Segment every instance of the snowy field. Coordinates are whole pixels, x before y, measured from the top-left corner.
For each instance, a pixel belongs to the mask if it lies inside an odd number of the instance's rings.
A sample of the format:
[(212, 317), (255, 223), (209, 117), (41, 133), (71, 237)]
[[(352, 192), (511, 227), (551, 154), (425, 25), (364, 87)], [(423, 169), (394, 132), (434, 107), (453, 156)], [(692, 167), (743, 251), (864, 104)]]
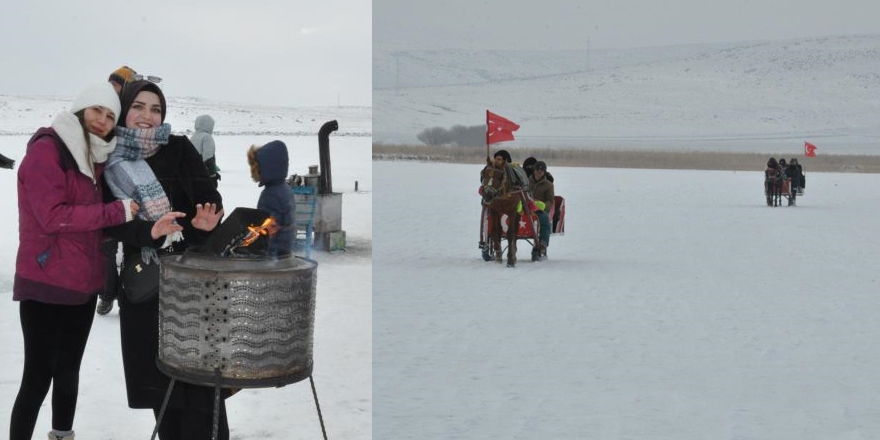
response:
[[(329, 438), (366, 440), (372, 438), (372, 337), (371, 293), (372, 275), (372, 169), (370, 161), (371, 142), (368, 136), (330, 136), (330, 146), (334, 191), (343, 193), (343, 229), (347, 232), (348, 252), (332, 254), (316, 252), (311, 255), (319, 262), (313, 375)], [(145, 410), (132, 410), (127, 408), (120, 349), (118, 309), (105, 317), (96, 316), (82, 364), (78, 408), (74, 426), (78, 439), (149, 439), (154, 423), (152, 412)], [(274, 439), (321, 439), (321, 431), (308, 380), (281, 388), (244, 390), (227, 400), (231, 438), (241, 440)], [(5, 246), (0, 248), (0, 292), (7, 299), (0, 302), (0, 343), (4, 348), (3, 369), (0, 373), (0, 436), (8, 436), (10, 411), (19, 386), (23, 361), (22, 340), (17, 303), (11, 300), (18, 235), (16, 170), (0, 169), (0, 186), (7, 189), (0, 199), (6, 213), (0, 220), (0, 229), (6, 231)], [(215, 137), (222, 178), (220, 189), (228, 214), (237, 206), (255, 207), (261, 188), (251, 181), (245, 155), (248, 146), (279, 138), (288, 145), (291, 161), (290, 173), (306, 174), (308, 165), (319, 164), (317, 136), (287, 136), (225, 135)], [(0, 136), (0, 153), (20, 161), (30, 135), (22, 136)], [(42, 408), (33, 439), (43, 439), (50, 428), (51, 409), (48, 397)], [(30, 125), (32, 130), (51, 121), (32, 119)], [(359, 182), (359, 192), (354, 192), (354, 180)], [(318, 120), (314, 132), (325, 120)], [(344, 122), (340, 119), (340, 129), (344, 131)]]
[(481, 260), (478, 247), (478, 165), (374, 162), (376, 193), (374, 316), (375, 439), (462, 439), (793, 440), (863, 440), (880, 438), (880, 346), (878, 282), (880, 175), (809, 173), (807, 192), (796, 207), (769, 208), (764, 204), (761, 173), (747, 172), (553, 168), (557, 194), (567, 198), (566, 236), (551, 238), (548, 262), (532, 263), (523, 241), (516, 269)]
[(511, 145), (598, 148), (620, 148), (754, 152), (802, 151), (804, 140), (817, 144), (821, 154), (878, 154), (880, 135), (876, 116), (880, 110), (880, 35), (874, 34), (625, 49), (593, 50), (588, 65), (582, 51), (400, 51), (374, 45), (373, 65), (375, 121), (373, 134), (375, 142), (420, 144), (416, 137), (424, 128), (483, 125), (487, 108), (522, 125)]
[[(372, 131), (372, 108), (353, 106), (331, 107), (280, 107), (218, 102), (195, 97), (169, 97), (166, 122), (170, 123), (174, 133), (192, 134), (194, 118), (202, 114), (210, 114), (215, 120), (214, 134), (230, 135), (239, 134), (257, 135), (262, 134), (282, 134), (294, 136), (315, 135), (323, 122), (334, 119), (339, 121), (339, 128), (335, 136), (370, 136)], [(47, 124), (59, 111), (68, 109), (74, 96), (60, 97), (8, 95), (0, 95), (0, 135), (32, 135), (34, 124)], [(76, 94), (78, 90), (72, 90), (70, 94)]]

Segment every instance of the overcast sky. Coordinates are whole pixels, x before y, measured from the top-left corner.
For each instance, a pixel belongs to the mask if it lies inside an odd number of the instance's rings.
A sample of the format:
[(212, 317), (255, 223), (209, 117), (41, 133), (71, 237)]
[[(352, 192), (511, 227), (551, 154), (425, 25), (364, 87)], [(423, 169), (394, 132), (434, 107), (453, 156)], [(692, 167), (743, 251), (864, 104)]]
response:
[(221, 101), (288, 106), (336, 105), (338, 96), (342, 105), (371, 105), (372, 6), (370, 0), (323, 0), (317, 1), (267, 0), (242, 1), (238, 0), (60, 1), (3, 1), (0, 17), (0, 94), (73, 96), (86, 84), (106, 79), (113, 70), (125, 64), (144, 74), (153, 74), (163, 78), (162, 86), (167, 96), (195, 96)]
[(593, 49), (636, 47), (755, 40), (768, 40), (827, 35), (880, 33), (880, 1), (874, 0), (656, 0), (434, 0), (427, 2), (404, 0), (373, 0), (374, 43), (384, 49), (526, 49), (530, 50), (583, 49), (589, 44)]

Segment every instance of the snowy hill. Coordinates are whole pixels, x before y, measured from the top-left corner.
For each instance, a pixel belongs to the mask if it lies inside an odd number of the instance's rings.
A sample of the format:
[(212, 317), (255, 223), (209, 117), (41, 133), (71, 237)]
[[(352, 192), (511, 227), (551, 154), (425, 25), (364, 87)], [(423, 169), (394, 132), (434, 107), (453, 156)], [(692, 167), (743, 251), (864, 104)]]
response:
[[(372, 109), (368, 107), (274, 107), (211, 101), (194, 97), (168, 97), (168, 121), (176, 133), (192, 132), (194, 119), (201, 114), (210, 114), (215, 120), (215, 135), (257, 135), (268, 134), (297, 136), (302, 135), (316, 135), (323, 122), (335, 119), (339, 122), (340, 130), (333, 136), (370, 136), (372, 131)], [(0, 135), (30, 135), (39, 127), (47, 126), (58, 112), (67, 109), (73, 97), (16, 96), (0, 95)]]
[(374, 49), (374, 105), (377, 109), (375, 142), (418, 142), (415, 136), (427, 126), (480, 125), (488, 108), (521, 124), (515, 144), (609, 148), (620, 147), (690, 149), (736, 149), (742, 151), (778, 151), (779, 147), (800, 146), (805, 138), (820, 144), (825, 153), (876, 153), (880, 148), (880, 72), (880, 34), (615, 50), (592, 50), (588, 57), (587, 52), (449, 51), (386, 51)]

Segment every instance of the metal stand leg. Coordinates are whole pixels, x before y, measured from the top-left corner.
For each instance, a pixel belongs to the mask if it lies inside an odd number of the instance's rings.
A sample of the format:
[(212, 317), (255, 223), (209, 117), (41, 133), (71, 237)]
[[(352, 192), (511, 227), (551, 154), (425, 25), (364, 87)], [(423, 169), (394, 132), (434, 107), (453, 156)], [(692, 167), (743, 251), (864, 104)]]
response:
[(169, 400), (176, 380), (177, 379), (171, 378), (169, 385), (157, 418), (155, 427), (150, 440), (155, 440), (157, 433)]
[(324, 440), (328, 439), (322, 415), (320, 408), (314, 382), (312, 375), (310, 375), (309, 378), (314, 398), (315, 398), (316, 407), (320, 422), (322, 430)]
[(213, 410), (213, 429), (212, 440), (217, 440), (218, 433), (219, 415), (220, 386), (220, 377), (221, 373), (219, 368), (215, 368), (215, 390)]

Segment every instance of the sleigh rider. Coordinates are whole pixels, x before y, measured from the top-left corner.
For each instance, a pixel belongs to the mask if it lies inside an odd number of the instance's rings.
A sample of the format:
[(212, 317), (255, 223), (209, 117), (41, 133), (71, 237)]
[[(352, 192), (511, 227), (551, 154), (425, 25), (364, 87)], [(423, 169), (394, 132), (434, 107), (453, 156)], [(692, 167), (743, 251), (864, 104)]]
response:
[(529, 187), (529, 178), (525, 172), (524, 169), (512, 163), (512, 159), (509, 153), (505, 150), (498, 150), (493, 156), (491, 160), (487, 157), (487, 164), (481, 173), (481, 182), (480, 195), (483, 195), (483, 191), (488, 189), (483, 179), (492, 174), (490, 173), (499, 173), (503, 175), (502, 180), (507, 182), (506, 188), (502, 189), (500, 194), (492, 194), (492, 196), (517, 191), (522, 190), (527, 197), (531, 194)]

